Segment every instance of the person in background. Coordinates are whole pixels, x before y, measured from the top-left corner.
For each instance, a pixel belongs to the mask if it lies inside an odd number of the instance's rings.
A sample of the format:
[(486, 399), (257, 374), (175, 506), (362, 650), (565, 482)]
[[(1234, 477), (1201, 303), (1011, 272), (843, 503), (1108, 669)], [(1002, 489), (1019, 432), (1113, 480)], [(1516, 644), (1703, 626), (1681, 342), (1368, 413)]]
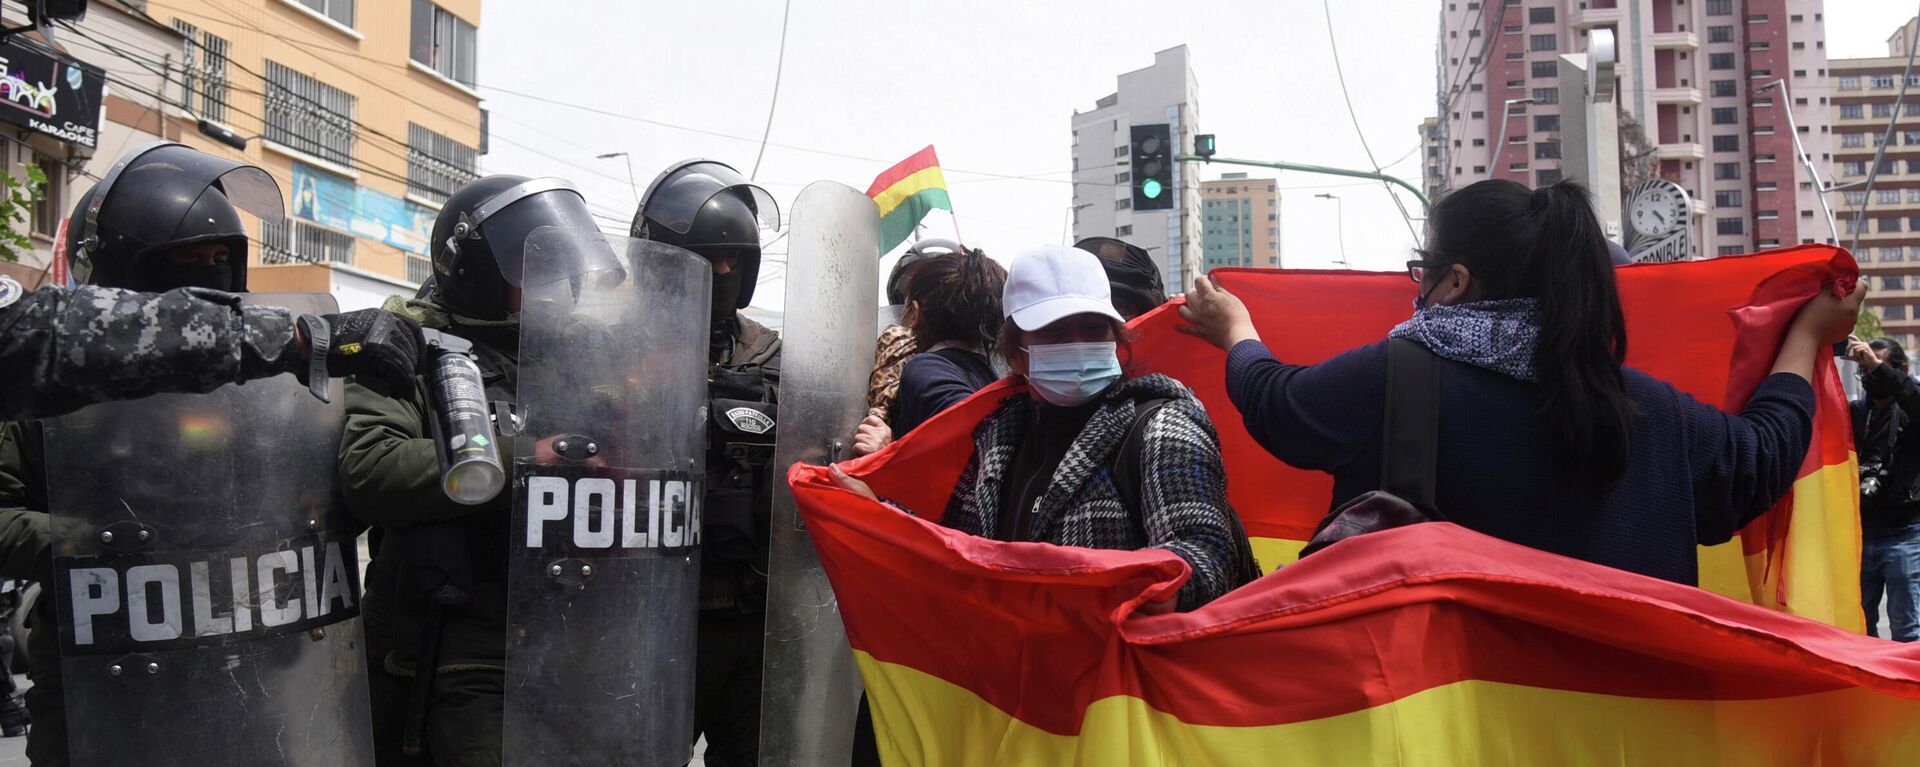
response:
[[(1194, 610), (1258, 575), (1226, 497), (1226, 482), (1218, 438), (1203, 406), (1186, 386), (1162, 374), (1127, 377), (1121, 361), (1129, 339), (1096, 256), (1075, 248), (1047, 245), (1015, 258), (1001, 298), (1005, 319), (996, 348), (1011, 370), (1029, 386), (1028, 395), (1011, 397), (973, 430), (974, 451), (956, 484), (940, 524), (960, 531), (1003, 541), (1028, 541), (1113, 550), (1166, 549), (1186, 560), (1193, 573), (1174, 596), (1142, 607), (1148, 613)], [(834, 467), (833, 476), (842, 488), (875, 499), (871, 488)]]
[(1920, 637), (1920, 499), (1915, 498), (1916, 485), (1920, 485), (1920, 438), (1908, 438), (1905, 430), (1920, 414), (1920, 387), (1909, 375), (1909, 358), (1899, 343), (1884, 338), (1866, 342), (1850, 337), (1847, 357), (1859, 364), (1865, 396), (1851, 403), (1852, 428), (1860, 469), (1860, 507), (1862, 531), (1862, 597), (1868, 635), (1876, 635), (1882, 595), (1886, 596), (1890, 635), (1894, 641), (1911, 642)]
[[(1814, 361), (1853, 326), (1864, 290), (1837, 297), (1833, 285), (1804, 305), (1792, 321), (1770, 374), (1736, 415), (1698, 402), (1663, 382), (1623, 365), (1628, 335), (1607, 249), (1584, 188), (1568, 181), (1536, 189), (1492, 179), (1456, 190), (1432, 207), (1426, 246), (1408, 265), (1409, 277), (1420, 286), (1414, 316), (1389, 335), (1413, 340), (1434, 355), (1439, 401), (1436, 508), (1447, 520), (1514, 543), (1671, 581), (1697, 584), (1697, 545), (1721, 544), (1790, 489), (1812, 437)], [(1228, 351), (1227, 389), (1253, 437), (1273, 455), (1295, 467), (1328, 472), (1335, 478), (1332, 509), (1380, 486), (1388, 345), (1382, 341), (1307, 367), (1279, 361), (1260, 340), (1244, 304), (1210, 280), (1199, 280), (1181, 311), (1192, 333)]]
[(917, 264), (909, 279), (907, 293), (914, 297), (908, 308), (915, 353), (904, 366), (890, 417), (885, 420), (870, 415), (860, 426), (854, 443), (857, 454), (871, 453), (1000, 377), (988, 360), (1003, 321), (1000, 298), (1006, 279), (1006, 270), (976, 249), (935, 256)]
[(882, 308), (882, 320), (885, 325), (876, 341), (875, 362), (869, 378), (868, 401), (868, 414), (883, 422), (887, 419), (898, 388), (902, 368), (916, 350), (907, 312), (911, 303), (905, 286), (914, 267), (933, 255), (964, 252), (962, 246), (949, 240), (928, 239), (916, 242), (898, 259), (888, 278), (886, 289), (889, 305)]
[(1160, 268), (1145, 249), (1117, 239), (1106, 237), (1088, 237), (1076, 243), (1075, 247), (1097, 255), (1109, 281), (1114, 306), (1125, 320), (1129, 321), (1167, 302)]

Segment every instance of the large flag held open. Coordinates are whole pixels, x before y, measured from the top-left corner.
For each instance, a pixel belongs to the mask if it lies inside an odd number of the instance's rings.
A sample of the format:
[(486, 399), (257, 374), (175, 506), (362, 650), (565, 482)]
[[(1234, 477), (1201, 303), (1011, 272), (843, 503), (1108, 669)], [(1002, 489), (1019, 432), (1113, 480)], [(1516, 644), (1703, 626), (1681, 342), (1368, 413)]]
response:
[(927, 213), (936, 208), (953, 211), (934, 146), (930, 145), (880, 174), (867, 191), (867, 195), (875, 201), (881, 217), (880, 253), (885, 254), (905, 240)]
[[(1830, 359), (1820, 363), (1814, 444), (1791, 495), (1726, 546), (1702, 550), (1703, 578), (1714, 589), (1746, 601), (1534, 551), (1443, 523), (1417, 526), (1342, 543), (1189, 614), (1133, 616), (1138, 604), (1177, 590), (1187, 566), (1167, 551), (1117, 552), (998, 542), (960, 534), (836, 489), (819, 467), (795, 466), (788, 475), (829, 575), (868, 689), (883, 756), (893, 765), (1364, 763), (1409, 764), (1903, 764), (1920, 751), (1920, 649), (1858, 635), (1858, 525), (1848, 415)], [(1619, 273), (1631, 336), (1629, 363), (1711, 404), (1736, 409), (1765, 375), (1794, 309), (1829, 283), (1858, 276), (1852, 258), (1830, 247), (1803, 247), (1751, 257), (1625, 268)], [(1330, 479), (1281, 465), (1250, 440), (1223, 390), (1223, 354), (1173, 330), (1178, 318), (1166, 308), (1137, 321), (1136, 366), (1186, 380), (1206, 403), (1222, 436), (1231, 496), (1269, 568), (1290, 559), (1329, 504)], [(1402, 275), (1229, 270), (1220, 277), (1248, 303), (1264, 338), (1283, 360), (1313, 362), (1378, 338), (1406, 314), (1415, 289)], [(936, 517), (971, 450), (971, 427), (1019, 388), (1004, 381), (938, 417), (880, 454), (847, 465), (880, 495)]]

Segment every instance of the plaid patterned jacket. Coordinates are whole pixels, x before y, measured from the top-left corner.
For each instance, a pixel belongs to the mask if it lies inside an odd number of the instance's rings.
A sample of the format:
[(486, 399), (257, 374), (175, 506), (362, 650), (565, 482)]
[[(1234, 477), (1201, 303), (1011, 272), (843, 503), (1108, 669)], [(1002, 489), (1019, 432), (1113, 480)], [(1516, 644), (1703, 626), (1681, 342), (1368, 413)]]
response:
[[(1194, 572), (1178, 594), (1178, 610), (1192, 610), (1236, 587), (1239, 553), (1227, 516), (1226, 483), (1217, 435), (1202, 405), (1183, 384), (1162, 374), (1130, 379), (1112, 389), (1068, 449), (1047, 490), (1030, 511), (1033, 540), (1059, 545), (1124, 550), (1163, 548), (1180, 555)], [(1009, 398), (974, 430), (975, 451), (961, 475), (941, 522), (947, 527), (988, 537), (997, 529), (1005, 477), (1032, 418), (1034, 404), (1025, 394)], [(1111, 475), (1111, 463), (1135, 420), (1141, 402), (1155, 399), (1172, 400), (1156, 410), (1144, 428), (1137, 486), (1142, 496), (1134, 506), (1123, 502)], [(1139, 507), (1141, 519), (1136, 521), (1130, 507)]]

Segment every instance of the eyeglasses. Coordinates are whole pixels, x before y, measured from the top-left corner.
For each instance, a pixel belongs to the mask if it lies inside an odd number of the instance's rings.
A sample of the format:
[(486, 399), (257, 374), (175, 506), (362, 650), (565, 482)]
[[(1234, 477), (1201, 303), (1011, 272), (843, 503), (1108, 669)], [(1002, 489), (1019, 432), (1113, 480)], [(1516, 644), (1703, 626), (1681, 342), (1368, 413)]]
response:
[(1422, 258), (1406, 261), (1406, 267), (1409, 278), (1417, 284), (1423, 283), (1426, 269), (1443, 267), (1448, 266), (1448, 261), (1432, 258), (1433, 254), (1423, 250), (1415, 250), (1414, 253)]

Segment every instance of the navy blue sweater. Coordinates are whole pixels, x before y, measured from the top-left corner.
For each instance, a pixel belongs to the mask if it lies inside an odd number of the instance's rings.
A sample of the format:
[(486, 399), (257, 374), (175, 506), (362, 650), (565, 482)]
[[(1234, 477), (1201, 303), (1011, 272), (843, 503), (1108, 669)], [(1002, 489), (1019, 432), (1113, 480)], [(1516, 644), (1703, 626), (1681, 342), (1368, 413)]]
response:
[(889, 426), (897, 440), (934, 415), (962, 401), (974, 392), (998, 379), (986, 357), (976, 352), (950, 347), (913, 356), (902, 369), (897, 396), (889, 418)]
[[(1592, 490), (1567, 468), (1568, 459), (1540, 413), (1544, 396), (1539, 386), (1457, 361), (1436, 359), (1440, 406), (1436, 504), (1449, 520), (1490, 535), (1543, 550), (1685, 584), (1697, 584), (1697, 544), (1721, 544), (1789, 490), (1809, 446), (1814, 402), (1812, 387), (1798, 376), (1777, 373), (1764, 381), (1739, 415), (1726, 414), (1632, 368), (1624, 370), (1628, 394), (1637, 409), (1630, 428), (1630, 462), (1622, 481), (1610, 491)], [(1352, 350), (1316, 366), (1282, 364), (1259, 342), (1246, 340), (1230, 351), (1227, 388), (1251, 435), (1273, 455), (1295, 467), (1329, 472), (1335, 477), (1333, 508), (1379, 486), (1387, 346), (1385, 342)]]

